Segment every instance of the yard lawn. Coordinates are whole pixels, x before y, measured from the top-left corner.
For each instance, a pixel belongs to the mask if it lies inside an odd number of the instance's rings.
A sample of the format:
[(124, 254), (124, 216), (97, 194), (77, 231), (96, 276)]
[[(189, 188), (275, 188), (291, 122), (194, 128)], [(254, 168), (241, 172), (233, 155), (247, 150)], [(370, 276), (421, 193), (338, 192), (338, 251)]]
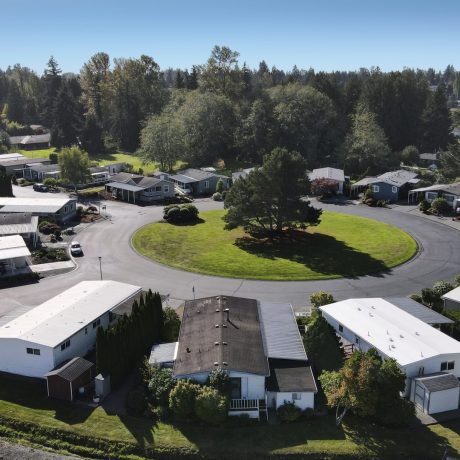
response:
[(318, 280), (360, 275), (385, 271), (402, 263), (413, 257), (417, 250), (417, 245), (413, 238), (403, 231), (393, 226), (370, 219), (333, 212), (324, 212), (319, 226), (309, 228), (307, 234), (302, 233), (300, 237), (293, 241), (287, 239), (273, 242), (261, 242), (246, 235), (241, 228), (226, 232), (222, 218), (225, 211), (210, 211), (199, 214), (203, 222), (192, 225), (174, 225), (163, 222), (150, 224), (140, 229), (133, 237), (133, 246), (140, 253), (158, 262), (178, 268), (194, 272), (227, 277), (267, 280)]
[(52, 147), (52, 148), (36, 150), (19, 150), (19, 154), (20, 153), (26, 157), (31, 158), (49, 158), (50, 154), (55, 152), (55, 148)]
[[(221, 428), (206, 427), (195, 424), (173, 426), (166, 423), (155, 423), (148, 419), (126, 416), (109, 415), (101, 408), (94, 409), (79, 405), (59, 402), (47, 399), (45, 383), (31, 383), (2, 376), (0, 380), (0, 418), (35, 424), (48, 431), (54, 449), (68, 449), (52, 429), (60, 429), (82, 436), (111, 441), (116, 441), (145, 448), (154, 448), (173, 455), (201, 453), (216, 458), (247, 458), (258, 455), (288, 454), (319, 455), (323, 458), (338, 456), (352, 458), (412, 458), (439, 459), (448, 445), (454, 452), (460, 452), (460, 421), (427, 427), (420, 426), (404, 429), (390, 430), (347, 416), (342, 427), (336, 427), (334, 417), (329, 416), (287, 425), (260, 425), (245, 427), (228, 426)], [(12, 425), (19, 439), (49, 445), (33, 431), (21, 431), (20, 426)]]

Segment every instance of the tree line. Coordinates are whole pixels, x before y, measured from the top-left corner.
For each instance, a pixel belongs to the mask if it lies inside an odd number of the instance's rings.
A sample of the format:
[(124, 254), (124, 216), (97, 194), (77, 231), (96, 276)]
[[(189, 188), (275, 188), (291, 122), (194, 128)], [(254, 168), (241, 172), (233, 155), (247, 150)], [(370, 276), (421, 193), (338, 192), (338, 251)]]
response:
[(141, 361), (153, 344), (162, 340), (164, 335), (164, 319), (161, 299), (160, 295), (149, 290), (145, 296), (141, 295), (138, 301), (133, 302), (131, 315), (123, 315), (115, 324), (106, 329), (99, 327), (97, 332), (96, 347), (96, 360), (97, 372), (110, 375), (112, 388), (118, 386), (124, 377)]
[(300, 152), (311, 168), (324, 165), (346, 167), (357, 174), (376, 173), (399, 164), (400, 154), (406, 146), (415, 146), (419, 151), (428, 152), (447, 149), (453, 141), (451, 133), (452, 124), (449, 109), (460, 97), (460, 72), (449, 66), (442, 72), (406, 69), (402, 71), (385, 73), (378, 68), (364, 69), (354, 72), (318, 72), (294, 68), (289, 73), (269, 66), (263, 60), (255, 70), (239, 63), (239, 53), (224, 46), (215, 46), (207, 62), (190, 69), (167, 69), (163, 72), (153, 58), (143, 55), (139, 58), (112, 59), (104, 52), (97, 53), (86, 62), (78, 75), (63, 73), (55, 59), (51, 57), (41, 77), (19, 64), (0, 72), (0, 102), (3, 129), (12, 134), (28, 129), (22, 125), (40, 123), (51, 129), (52, 145), (58, 148), (77, 144), (92, 155), (118, 149), (141, 152), (146, 161), (158, 161), (162, 169), (171, 169), (178, 159), (193, 165), (211, 164), (218, 159), (248, 163), (260, 163), (265, 154), (278, 147)]

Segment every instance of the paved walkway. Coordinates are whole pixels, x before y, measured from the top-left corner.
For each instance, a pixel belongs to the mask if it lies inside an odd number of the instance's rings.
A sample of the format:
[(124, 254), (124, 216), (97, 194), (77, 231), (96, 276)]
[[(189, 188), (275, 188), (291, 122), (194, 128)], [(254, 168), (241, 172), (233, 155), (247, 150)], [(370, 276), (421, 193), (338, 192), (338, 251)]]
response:
[(71, 260), (67, 261), (63, 261), (43, 264), (31, 265), (30, 268), (33, 272), (46, 276), (53, 274), (59, 273), (63, 273), (64, 269), (66, 271), (72, 270), (75, 266), (75, 263)]

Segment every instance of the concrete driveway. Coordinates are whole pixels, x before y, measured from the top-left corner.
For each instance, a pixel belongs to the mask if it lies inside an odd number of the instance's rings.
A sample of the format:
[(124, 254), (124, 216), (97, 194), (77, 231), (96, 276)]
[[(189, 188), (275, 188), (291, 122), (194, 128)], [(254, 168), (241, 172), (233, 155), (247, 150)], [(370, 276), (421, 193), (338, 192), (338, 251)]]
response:
[[(420, 246), (420, 253), (411, 261), (386, 273), (350, 278), (321, 281), (276, 282), (232, 279), (207, 276), (173, 269), (146, 259), (136, 253), (130, 246), (131, 236), (139, 227), (162, 218), (162, 206), (139, 207), (131, 204), (108, 201), (106, 205), (110, 219), (91, 225), (78, 235), (78, 240), (83, 246), (84, 256), (75, 259), (79, 266), (77, 270), (70, 273), (48, 278), (36, 284), (2, 290), (0, 298), (0, 316), (4, 315), (18, 307), (22, 311), (24, 307), (36, 305), (59, 293), (80, 281), (100, 279), (99, 256), (101, 257), (103, 278), (130, 283), (167, 294), (176, 299), (193, 299), (193, 286), (197, 297), (224, 294), (275, 301), (288, 301), (298, 307), (307, 305), (310, 294), (321, 289), (333, 294), (336, 299), (355, 297), (407, 296), (442, 279), (449, 280), (460, 273), (460, 233), (456, 229), (409, 214), (386, 209), (352, 205), (317, 204), (324, 209), (368, 217), (395, 225), (405, 230), (417, 240)], [(195, 204), (203, 211), (222, 208), (222, 203), (198, 199)]]

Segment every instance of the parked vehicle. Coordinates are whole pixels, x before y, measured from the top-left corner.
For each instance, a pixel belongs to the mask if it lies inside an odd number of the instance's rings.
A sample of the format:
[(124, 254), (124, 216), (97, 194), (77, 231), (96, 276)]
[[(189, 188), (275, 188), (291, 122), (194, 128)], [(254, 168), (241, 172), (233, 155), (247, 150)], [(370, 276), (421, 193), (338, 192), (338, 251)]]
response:
[(72, 241), (70, 245), (70, 251), (71, 255), (76, 256), (84, 254), (81, 246), (80, 243), (76, 241)]
[(44, 192), (48, 192), (49, 190), (49, 188), (42, 183), (35, 183), (33, 186), (33, 190), (35, 191)]

